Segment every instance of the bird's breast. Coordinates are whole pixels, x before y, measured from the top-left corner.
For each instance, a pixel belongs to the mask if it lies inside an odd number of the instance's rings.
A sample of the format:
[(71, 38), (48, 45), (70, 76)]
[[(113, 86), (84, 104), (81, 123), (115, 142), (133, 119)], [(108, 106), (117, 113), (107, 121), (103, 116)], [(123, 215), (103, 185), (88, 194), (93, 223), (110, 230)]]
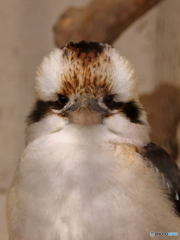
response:
[[(168, 203), (163, 197), (155, 176), (153, 172), (147, 168), (139, 154), (137, 154), (134, 147), (124, 144), (117, 144), (98, 139), (91, 139), (90, 131), (83, 134), (79, 134), (75, 131), (71, 131), (70, 135), (66, 134), (64, 138), (58, 132), (36, 140), (28, 145), (22, 157), (18, 174), (18, 179), (16, 183), (16, 190), (21, 207), (20, 216), (26, 226), (27, 223), (29, 233), (33, 232), (35, 228), (37, 236), (44, 236), (44, 228), (40, 229), (36, 228), (35, 224), (38, 220), (41, 226), (48, 226), (48, 233), (56, 234), (61, 239), (68, 239), (70, 235), (72, 240), (84, 239), (89, 240), (95, 239), (100, 240), (119, 239), (119, 235), (124, 239), (133, 239), (130, 231), (125, 233), (124, 228), (129, 229), (136, 232), (136, 239), (146, 239), (147, 233), (151, 229), (159, 231), (163, 231), (163, 227), (168, 225), (165, 223), (161, 225), (160, 218), (165, 219), (165, 215), (170, 211)], [(152, 202), (148, 196), (156, 196), (157, 202)], [(153, 217), (155, 212), (160, 216), (157, 220)], [(89, 136), (86, 140), (79, 139), (80, 137)], [(148, 222), (145, 222), (142, 213), (145, 218), (148, 216)], [(38, 239), (49, 240), (53, 238), (39, 238)], [(148, 194), (144, 194), (146, 189), (149, 189)]]

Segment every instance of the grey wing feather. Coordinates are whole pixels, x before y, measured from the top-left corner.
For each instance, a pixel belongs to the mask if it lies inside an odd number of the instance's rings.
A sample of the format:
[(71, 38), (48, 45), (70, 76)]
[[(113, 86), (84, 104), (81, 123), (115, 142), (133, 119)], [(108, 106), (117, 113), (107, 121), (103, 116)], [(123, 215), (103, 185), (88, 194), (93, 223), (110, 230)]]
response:
[(160, 172), (161, 175), (163, 179), (163, 181), (167, 188), (169, 193), (170, 199), (173, 201), (176, 213), (180, 216), (180, 170), (176, 164), (165, 150), (153, 143), (149, 143), (149, 144), (145, 146), (142, 155), (148, 162), (149, 166), (154, 168), (154, 170)]

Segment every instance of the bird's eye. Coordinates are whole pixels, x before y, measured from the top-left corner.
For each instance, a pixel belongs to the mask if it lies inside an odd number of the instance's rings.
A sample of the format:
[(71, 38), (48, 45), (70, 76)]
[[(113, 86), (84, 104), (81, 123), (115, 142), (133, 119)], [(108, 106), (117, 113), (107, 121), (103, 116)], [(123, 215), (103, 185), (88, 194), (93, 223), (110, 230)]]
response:
[(59, 94), (58, 97), (58, 103), (63, 106), (67, 103), (69, 99), (67, 99), (69, 98), (63, 95)]
[(109, 95), (105, 97), (104, 96), (103, 102), (104, 100), (105, 105), (108, 107), (112, 105), (114, 101), (113, 102), (114, 98), (114, 95)]

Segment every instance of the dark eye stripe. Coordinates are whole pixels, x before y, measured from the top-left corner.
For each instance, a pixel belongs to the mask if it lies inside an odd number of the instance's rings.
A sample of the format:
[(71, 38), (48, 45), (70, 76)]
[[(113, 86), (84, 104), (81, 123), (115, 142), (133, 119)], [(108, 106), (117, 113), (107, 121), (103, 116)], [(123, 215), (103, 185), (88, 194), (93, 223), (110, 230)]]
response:
[(143, 122), (139, 119), (140, 117), (141, 112), (141, 108), (139, 108), (135, 102), (136, 101), (122, 102), (116, 102), (114, 101), (107, 105), (107, 107), (111, 110), (121, 110), (131, 122), (136, 123), (143, 124)]
[(38, 122), (45, 116), (49, 109), (49, 105), (47, 104), (48, 103), (40, 100), (38, 100), (35, 104), (32, 110), (27, 118), (27, 121), (29, 124), (34, 122)]
[(139, 119), (141, 114), (141, 110), (136, 104), (134, 101), (130, 101), (130, 102), (125, 103), (122, 108), (122, 110), (127, 117), (128, 118), (129, 118), (131, 122), (136, 123), (143, 124), (143, 122)]
[[(34, 122), (39, 122), (50, 110), (51, 109), (62, 109), (63, 107), (64, 106), (60, 105), (58, 101), (54, 102), (46, 102), (39, 100), (35, 103), (35, 104), (31, 112), (27, 118), (27, 122), (30, 124)], [(140, 118), (141, 110), (136, 104), (134, 101), (130, 101), (125, 103), (123, 102), (114, 102), (114, 101), (107, 107), (112, 110), (118, 109), (116, 110), (121, 110), (131, 122), (136, 123), (143, 124), (143, 122), (138, 118)]]
[(53, 101), (46, 102), (39, 100), (38, 99), (34, 106), (29, 115), (27, 118), (27, 122), (30, 124), (35, 122), (39, 122), (43, 117), (45, 117), (48, 112), (50, 112), (50, 109), (57, 109), (59, 110), (63, 108), (63, 105), (58, 102), (60, 101), (52, 102)]

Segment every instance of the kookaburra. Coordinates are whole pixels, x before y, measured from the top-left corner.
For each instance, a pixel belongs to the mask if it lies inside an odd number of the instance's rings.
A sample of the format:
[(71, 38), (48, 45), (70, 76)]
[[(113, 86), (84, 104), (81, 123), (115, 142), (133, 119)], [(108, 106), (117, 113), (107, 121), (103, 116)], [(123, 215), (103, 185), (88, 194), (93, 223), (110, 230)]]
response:
[[(77, 43), (70, 43), (60, 49), (54, 49), (43, 61), (38, 70), (36, 81), (36, 102), (27, 120), (27, 145), (22, 155), (13, 183), (9, 192), (7, 204), (7, 215), (9, 235), (9, 240), (146, 240), (151, 239), (150, 232), (180, 232), (180, 220), (179, 216), (180, 206), (179, 200), (180, 190), (180, 173), (178, 168), (165, 151), (150, 142), (149, 135), (150, 128), (147, 121), (145, 112), (139, 101), (133, 68), (127, 60), (123, 57), (112, 46), (95, 42), (83, 42)], [(157, 235), (155, 239), (163, 239)]]

